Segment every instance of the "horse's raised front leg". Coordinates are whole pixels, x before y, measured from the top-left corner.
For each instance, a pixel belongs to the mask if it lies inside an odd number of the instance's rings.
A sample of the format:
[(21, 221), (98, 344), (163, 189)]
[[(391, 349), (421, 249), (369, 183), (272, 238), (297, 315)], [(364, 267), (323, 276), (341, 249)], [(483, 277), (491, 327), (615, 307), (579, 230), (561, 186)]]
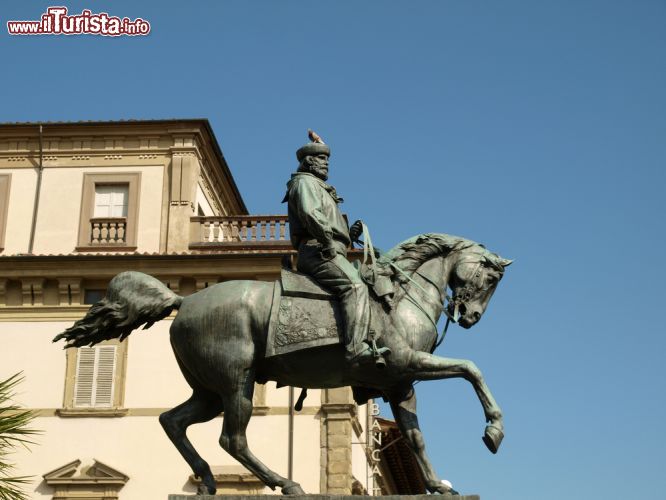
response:
[(279, 486), (283, 494), (287, 495), (294, 494), (305, 494), (299, 484), (283, 477), (274, 472), (267, 467), (258, 459), (253, 454), (249, 449), (246, 436), (246, 429), (252, 413), (252, 399), (254, 387), (254, 380), (248, 371), (243, 377), (244, 381), (239, 388), (223, 396), (225, 409), (222, 434), (220, 438), (220, 445), (231, 455), (272, 489)]
[(425, 443), (419, 427), (416, 411), (416, 397), (414, 389), (411, 385), (406, 387), (396, 390), (389, 394), (389, 400), (392, 411), (402, 435), (415, 454), (419, 466), (425, 481), (427, 490), (431, 493), (445, 493), (458, 494), (456, 492), (445, 485), (438, 477), (434, 470), (425, 450)]
[(466, 360), (440, 357), (423, 352), (416, 352), (410, 362), (409, 368), (414, 379), (423, 380), (429, 380), (453, 378), (463, 378), (471, 383), (483, 407), (487, 426), (482, 440), (492, 453), (496, 453), (504, 436), (503, 431), (503, 419), (501, 411), (484, 380), (481, 372), (473, 362)]

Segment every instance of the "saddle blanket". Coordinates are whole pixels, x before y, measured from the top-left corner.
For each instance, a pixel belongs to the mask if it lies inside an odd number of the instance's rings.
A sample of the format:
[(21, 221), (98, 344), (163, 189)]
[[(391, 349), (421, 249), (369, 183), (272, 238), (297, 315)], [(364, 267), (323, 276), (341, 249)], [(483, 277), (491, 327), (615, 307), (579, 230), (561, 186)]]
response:
[(275, 283), (266, 347), (266, 357), (274, 356), (309, 348), (331, 345), (341, 343), (338, 327), (342, 322), (339, 306), (337, 299), (308, 276), (288, 270), (283, 269), (281, 279)]

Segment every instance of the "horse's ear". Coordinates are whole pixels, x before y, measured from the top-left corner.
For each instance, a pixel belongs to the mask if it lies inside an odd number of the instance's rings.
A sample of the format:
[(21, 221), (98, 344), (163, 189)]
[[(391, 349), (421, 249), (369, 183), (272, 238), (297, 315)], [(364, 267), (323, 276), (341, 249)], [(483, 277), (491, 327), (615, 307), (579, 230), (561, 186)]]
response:
[(513, 260), (509, 259), (500, 258), (500, 264), (501, 264), (504, 269), (513, 263)]

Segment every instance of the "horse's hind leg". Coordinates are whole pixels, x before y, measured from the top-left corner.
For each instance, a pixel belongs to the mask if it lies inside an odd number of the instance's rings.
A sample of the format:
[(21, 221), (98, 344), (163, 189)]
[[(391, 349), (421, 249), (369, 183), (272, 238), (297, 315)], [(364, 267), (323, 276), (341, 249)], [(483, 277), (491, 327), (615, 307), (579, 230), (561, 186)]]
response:
[(167, 435), (190, 466), (195, 474), (201, 478), (202, 482), (198, 489), (198, 494), (209, 494), (214, 495), (216, 491), (216, 484), (208, 463), (196, 451), (187, 437), (186, 432), (187, 427), (193, 424), (207, 422), (221, 413), (223, 409), (222, 400), (217, 394), (203, 390), (195, 389), (191, 398), (175, 408), (160, 415), (159, 420)]
[(305, 494), (298, 483), (287, 479), (270, 470), (252, 454), (247, 445), (246, 430), (249, 420), (252, 414), (252, 398), (254, 387), (253, 377), (245, 376), (240, 388), (224, 395), (224, 404), (225, 410), (223, 428), (219, 444), (231, 455), (272, 489), (279, 486), (283, 494)]
[(413, 386), (407, 385), (401, 387), (397, 387), (389, 393), (389, 400), (394, 417), (402, 435), (408, 445), (413, 451), (425, 482), (426, 489), (431, 493), (438, 493), (455, 495), (457, 493), (443, 483), (434, 470), (432, 465), (426, 453), (425, 443), (419, 426), (416, 409), (416, 397)]

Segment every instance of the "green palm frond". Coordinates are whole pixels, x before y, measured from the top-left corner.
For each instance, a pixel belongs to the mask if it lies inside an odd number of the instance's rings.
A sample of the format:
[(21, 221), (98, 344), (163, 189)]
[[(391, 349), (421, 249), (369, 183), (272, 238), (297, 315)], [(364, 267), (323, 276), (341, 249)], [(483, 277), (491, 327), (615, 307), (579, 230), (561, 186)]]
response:
[(30, 482), (32, 478), (28, 476), (10, 476), (14, 465), (8, 461), (8, 456), (16, 446), (26, 446), (34, 443), (30, 438), (40, 432), (29, 427), (30, 422), (35, 418), (35, 412), (23, 409), (13, 402), (16, 387), (23, 379), (22, 373), (18, 373), (5, 380), (0, 380), (0, 498), (4, 500), (28, 500), (27, 494), (23, 491), (22, 487)]

